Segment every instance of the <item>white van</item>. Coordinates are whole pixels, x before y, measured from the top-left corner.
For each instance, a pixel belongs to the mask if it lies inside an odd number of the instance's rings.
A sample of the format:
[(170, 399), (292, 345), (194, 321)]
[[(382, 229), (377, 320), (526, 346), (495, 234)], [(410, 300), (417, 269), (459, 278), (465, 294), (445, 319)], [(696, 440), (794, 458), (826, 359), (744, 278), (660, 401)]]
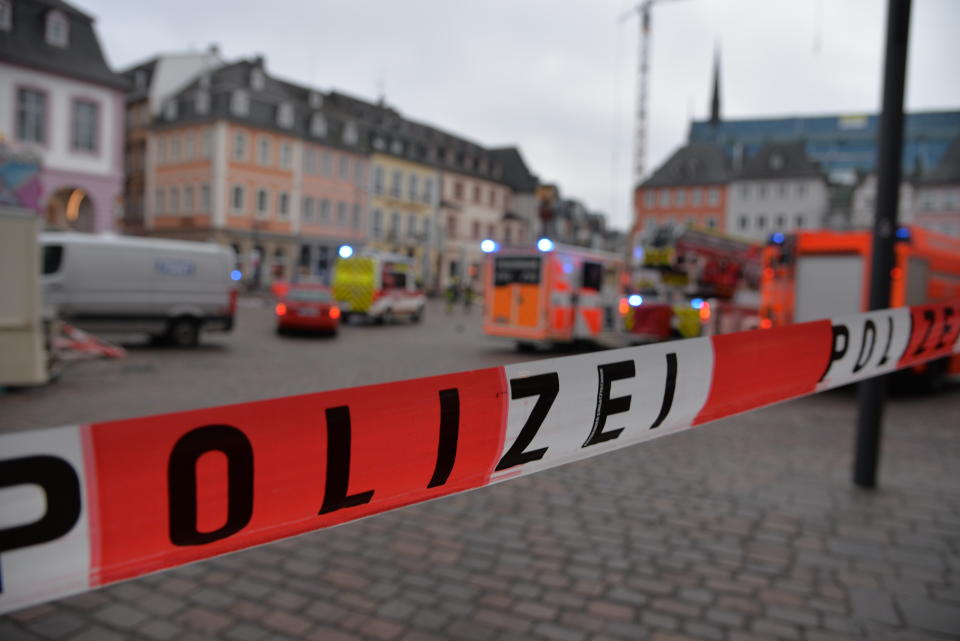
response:
[(237, 291), (232, 276), (236, 259), (233, 250), (216, 244), (151, 238), (67, 232), (46, 232), (39, 236), (43, 247), (42, 282), (45, 303), (52, 306), (62, 319), (90, 332), (131, 332), (146, 333), (180, 346), (196, 346), (201, 329), (229, 331), (233, 328)]

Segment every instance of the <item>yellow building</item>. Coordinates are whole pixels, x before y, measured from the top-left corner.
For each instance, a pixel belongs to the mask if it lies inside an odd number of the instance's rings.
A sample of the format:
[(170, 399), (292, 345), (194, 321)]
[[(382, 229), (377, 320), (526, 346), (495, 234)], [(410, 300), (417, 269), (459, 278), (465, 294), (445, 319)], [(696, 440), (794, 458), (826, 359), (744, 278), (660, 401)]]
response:
[(371, 157), (372, 183), (370, 206), (370, 248), (408, 256), (414, 259), (414, 275), (424, 286), (431, 286), (435, 278), (435, 268), (437, 257), (437, 240), (436, 215), (439, 187), (439, 173), (435, 168), (381, 152), (375, 152)]

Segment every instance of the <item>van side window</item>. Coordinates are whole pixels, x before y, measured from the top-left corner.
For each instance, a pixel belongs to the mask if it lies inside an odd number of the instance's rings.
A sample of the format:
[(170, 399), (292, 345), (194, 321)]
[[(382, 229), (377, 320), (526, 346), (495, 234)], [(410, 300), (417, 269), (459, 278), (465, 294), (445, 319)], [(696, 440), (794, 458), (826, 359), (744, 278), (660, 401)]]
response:
[(587, 289), (592, 289), (598, 291), (602, 290), (603, 274), (603, 268), (602, 264), (593, 262), (584, 262), (582, 274), (582, 288)]
[(42, 274), (52, 274), (57, 272), (61, 269), (63, 254), (63, 247), (60, 245), (46, 245), (43, 247), (42, 266)]

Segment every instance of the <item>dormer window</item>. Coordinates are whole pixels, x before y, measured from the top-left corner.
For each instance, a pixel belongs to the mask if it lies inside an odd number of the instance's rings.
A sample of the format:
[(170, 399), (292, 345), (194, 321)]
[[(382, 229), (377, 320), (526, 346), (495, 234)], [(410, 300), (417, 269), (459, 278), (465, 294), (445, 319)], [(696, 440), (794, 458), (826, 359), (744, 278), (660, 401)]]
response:
[(12, 29), (12, 2), (9, 0), (0, 0), (0, 30), (9, 31)]
[(249, 95), (246, 91), (237, 89), (233, 92), (231, 98), (231, 110), (234, 115), (247, 116), (249, 112)]
[(52, 10), (47, 14), (46, 21), (45, 38), (47, 43), (59, 47), (67, 47), (69, 43), (69, 25), (66, 17), (60, 10)]
[(386, 149), (386, 143), (382, 137), (376, 136), (373, 140), (372, 146), (377, 150), (382, 151)]
[(138, 70), (135, 75), (135, 85), (138, 90), (142, 90), (146, 89), (146, 72), (143, 70)]
[(354, 145), (358, 142), (359, 136), (355, 123), (351, 122), (347, 122), (343, 130), (343, 141), (347, 144)]
[(258, 68), (256, 68), (252, 71), (250, 80), (251, 88), (256, 91), (263, 91), (265, 84), (265, 76), (262, 70)]
[(403, 143), (399, 140), (395, 140), (392, 142), (391, 149), (392, 153), (399, 155), (403, 153), (404, 148)]
[(319, 137), (325, 137), (327, 133), (327, 123), (322, 113), (314, 113), (311, 118), (310, 125), (310, 132), (312, 136)]
[(323, 105), (323, 96), (319, 92), (311, 91), (309, 95), (309, 106), (314, 109), (320, 109)]
[(280, 126), (286, 128), (291, 128), (294, 123), (294, 108), (292, 104), (288, 103), (283, 103), (278, 107), (277, 116), (277, 121)]
[(200, 75), (199, 79), (198, 86), (203, 89), (208, 89), (210, 86), (210, 73), (205, 72)]
[(164, 117), (168, 120), (172, 120), (176, 118), (178, 113), (177, 104), (176, 100), (172, 99), (165, 104), (164, 109)]
[(202, 90), (197, 92), (195, 99), (195, 109), (198, 114), (207, 114), (210, 108), (210, 95), (208, 91)]

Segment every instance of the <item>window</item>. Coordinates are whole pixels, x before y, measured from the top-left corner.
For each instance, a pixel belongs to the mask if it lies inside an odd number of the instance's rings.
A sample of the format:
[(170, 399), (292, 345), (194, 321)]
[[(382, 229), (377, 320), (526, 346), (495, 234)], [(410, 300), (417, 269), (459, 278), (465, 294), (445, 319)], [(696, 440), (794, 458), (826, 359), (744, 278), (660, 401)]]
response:
[(719, 204), (719, 190), (715, 188), (710, 188), (707, 193), (707, 200), (709, 205), (715, 205)]
[[(63, 245), (44, 245), (43, 250), (43, 263), (42, 272), (44, 275), (58, 272), (62, 265), (63, 249)], [(0, 0), (0, 6), (2, 6), (2, 0)]]
[(258, 68), (254, 68), (251, 73), (250, 82), (251, 88), (257, 91), (263, 91), (265, 84), (265, 78), (264, 74), (262, 70)]
[(319, 167), (317, 165), (318, 161), (318, 154), (316, 150), (311, 148), (306, 150), (304, 163), (305, 165), (305, 171), (309, 173), (315, 173)]
[(378, 209), (373, 211), (372, 220), (372, 235), (376, 238), (380, 238), (382, 234), (382, 211)]
[(178, 112), (178, 104), (176, 99), (170, 99), (165, 103), (164, 108), (164, 117), (168, 120), (173, 120), (177, 118)]
[(256, 213), (258, 218), (266, 218), (269, 214), (269, 195), (266, 189), (261, 188), (257, 192), (257, 196)]
[(179, 209), (179, 192), (176, 186), (171, 186), (169, 189), (169, 209), (170, 213), (178, 213)]
[(303, 219), (310, 221), (314, 220), (315, 216), (315, 201), (314, 197), (308, 196), (303, 198)]
[(473, 199), (475, 203), (480, 203), (481, 201), (481, 190), (479, 186), (478, 185), (474, 185), (473, 195)]
[(408, 199), (412, 201), (417, 200), (418, 184), (418, 176), (414, 174), (410, 174), (408, 181)]
[(431, 218), (427, 215), (423, 220), (422, 231), (424, 239), (430, 238), (431, 226)]
[(73, 105), (72, 146), (74, 150), (93, 152), (97, 151), (99, 109), (97, 103), (86, 100), (74, 100)]
[(154, 205), (155, 213), (165, 213), (166, 209), (165, 200), (165, 190), (161, 188), (157, 188), (155, 194), (155, 201)]
[(200, 192), (201, 201), (200, 205), (201, 211), (206, 212), (210, 212), (212, 208), (211, 195), (211, 189), (209, 184), (202, 184)]
[(236, 115), (243, 116), (247, 116), (249, 112), (249, 95), (245, 90), (237, 89), (231, 94), (231, 111)]
[(738, 229), (743, 231), (747, 230), (748, 224), (748, 218), (744, 215), (740, 215), (738, 218)]
[(232, 197), (231, 202), (233, 211), (236, 213), (244, 213), (244, 199), (245, 195), (244, 188), (239, 185), (235, 185), (232, 190)]
[(691, 202), (693, 206), (700, 206), (702, 202), (702, 190), (699, 188), (693, 188), (691, 195)]
[(758, 194), (761, 199), (767, 198), (766, 197), (767, 193), (767, 187), (765, 184), (761, 184), (759, 185), (758, 186)]
[(66, 48), (69, 43), (69, 25), (66, 16), (58, 10), (51, 10), (47, 15), (46, 19), (45, 38), (47, 43), (56, 46)]
[(783, 214), (778, 214), (776, 217), (776, 229), (781, 230), (785, 229), (786, 223), (786, 216)]
[(292, 146), (288, 143), (283, 143), (280, 147), (280, 166), (285, 169), (289, 169), (292, 165)]
[(316, 137), (324, 137), (327, 133), (327, 124), (323, 115), (319, 113), (315, 113), (311, 116), (310, 125), (310, 134)]
[(399, 238), (400, 220), (400, 213), (395, 211), (391, 213), (390, 232), (390, 236), (393, 238)]
[(361, 226), (361, 208), (360, 204), (356, 203), (353, 205), (352, 220), (352, 225), (353, 229), (359, 230)]
[(496, 207), (496, 193), (494, 189), (490, 187), (489, 194), (489, 205), (492, 207)]
[(795, 227), (801, 229), (805, 227), (805, 216), (801, 214), (797, 214), (795, 218)]
[(749, 199), (750, 195), (750, 189), (749, 185), (744, 184), (739, 187), (739, 194), (741, 198), (745, 200)]
[(432, 190), (433, 192), (433, 178), (427, 177), (424, 181), (423, 192), (422, 194), (424, 203), (431, 203), (433, 199)]
[(323, 96), (319, 93), (314, 91), (310, 91), (308, 99), (308, 103), (310, 107), (315, 109), (323, 106)]
[(662, 189), (660, 192), (660, 207), (670, 207), (670, 193), (668, 189)]
[(476, 240), (480, 238), (480, 222), (474, 222), (472, 226), (472, 238)]
[(185, 134), (184, 143), (184, 156), (186, 160), (193, 160), (195, 152), (195, 141), (194, 134), (192, 132)]
[(766, 218), (764, 214), (758, 214), (756, 221), (756, 228), (759, 230), (764, 230), (766, 226)]
[(278, 199), (278, 204), (277, 206), (278, 216), (285, 219), (289, 217), (289, 194), (286, 192), (280, 192)]
[(350, 159), (346, 155), (341, 155), (339, 159), (339, 178), (342, 180), (349, 180), (349, 163)]
[(364, 181), (365, 168), (362, 160), (358, 159), (354, 163), (354, 182), (358, 185), (362, 185)]
[(777, 192), (778, 196), (782, 198), (786, 196), (787, 189), (787, 185), (784, 183), (778, 183), (777, 186)]
[(409, 214), (407, 222), (407, 236), (413, 239), (416, 235), (416, 216), (413, 214)]
[(322, 157), (322, 172), (324, 176), (328, 177), (332, 177), (333, 169), (333, 158), (331, 152), (327, 151), (324, 151)]
[(402, 172), (398, 170), (395, 170), (392, 175), (392, 178), (390, 194), (395, 197), (400, 197), (401, 193), (402, 177)]
[(337, 207), (337, 227), (346, 227), (348, 220), (348, 207), (347, 203), (343, 202), (338, 202)]
[(237, 132), (234, 137), (233, 154), (234, 160), (243, 161), (246, 159), (246, 143), (247, 141), (246, 134), (242, 132)]
[(174, 135), (171, 139), (170, 144), (170, 158), (171, 162), (179, 162), (181, 155), (181, 143), (179, 137)]
[(655, 205), (655, 193), (651, 190), (647, 190), (644, 192), (643, 199), (644, 207), (648, 209), (652, 209)]
[(709, 217), (707, 220), (707, 225), (709, 229), (715, 229), (717, 224), (717, 220), (713, 217)]
[(685, 206), (686, 202), (686, 189), (678, 189), (676, 193), (676, 204), (679, 208)]
[(458, 200), (463, 200), (463, 184), (459, 181), (454, 182), (454, 198)]
[(210, 96), (209, 92), (201, 90), (195, 96), (195, 109), (198, 114), (205, 114), (209, 111), (210, 105)]
[(448, 238), (455, 238), (457, 234), (457, 220), (455, 216), (449, 216), (447, 220), (447, 232)]
[(268, 138), (261, 138), (258, 140), (257, 157), (257, 162), (261, 165), (271, 165), (271, 144)]
[(582, 266), (582, 288), (601, 291), (603, 282), (603, 265), (600, 263), (585, 261)]
[(796, 185), (796, 195), (799, 196), (803, 196), (805, 192), (806, 188), (805, 184), (801, 182)]
[(330, 222), (330, 201), (327, 199), (320, 199), (320, 208), (319, 215), (321, 223), (326, 224)]
[(487, 235), (486, 237), (491, 239), (496, 240), (496, 237), (495, 226), (491, 224), (492, 225), (488, 225), (487, 230)]
[(352, 122), (347, 122), (345, 126), (344, 126), (342, 138), (345, 143), (349, 145), (355, 145), (357, 142), (359, 137), (356, 125)]
[(191, 185), (189, 185), (184, 188), (184, 196), (183, 209), (184, 213), (194, 213), (194, 187)]
[(47, 97), (45, 93), (37, 90), (20, 88), (17, 95), (17, 138), (21, 141), (42, 144), (46, 143), (46, 105)]
[(204, 131), (203, 138), (203, 158), (210, 158), (213, 154), (213, 129), (208, 129)]
[(12, 5), (10, 0), (0, 0), (0, 30), (10, 31), (12, 27)]
[(381, 194), (384, 190), (384, 172), (383, 168), (379, 166), (375, 166), (374, 171), (374, 183), (373, 187), (376, 194)]
[(295, 113), (294, 106), (289, 103), (283, 103), (278, 107), (277, 116), (277, 121), (280, 126), (284, 128), (290, 128), (294, 125)]

